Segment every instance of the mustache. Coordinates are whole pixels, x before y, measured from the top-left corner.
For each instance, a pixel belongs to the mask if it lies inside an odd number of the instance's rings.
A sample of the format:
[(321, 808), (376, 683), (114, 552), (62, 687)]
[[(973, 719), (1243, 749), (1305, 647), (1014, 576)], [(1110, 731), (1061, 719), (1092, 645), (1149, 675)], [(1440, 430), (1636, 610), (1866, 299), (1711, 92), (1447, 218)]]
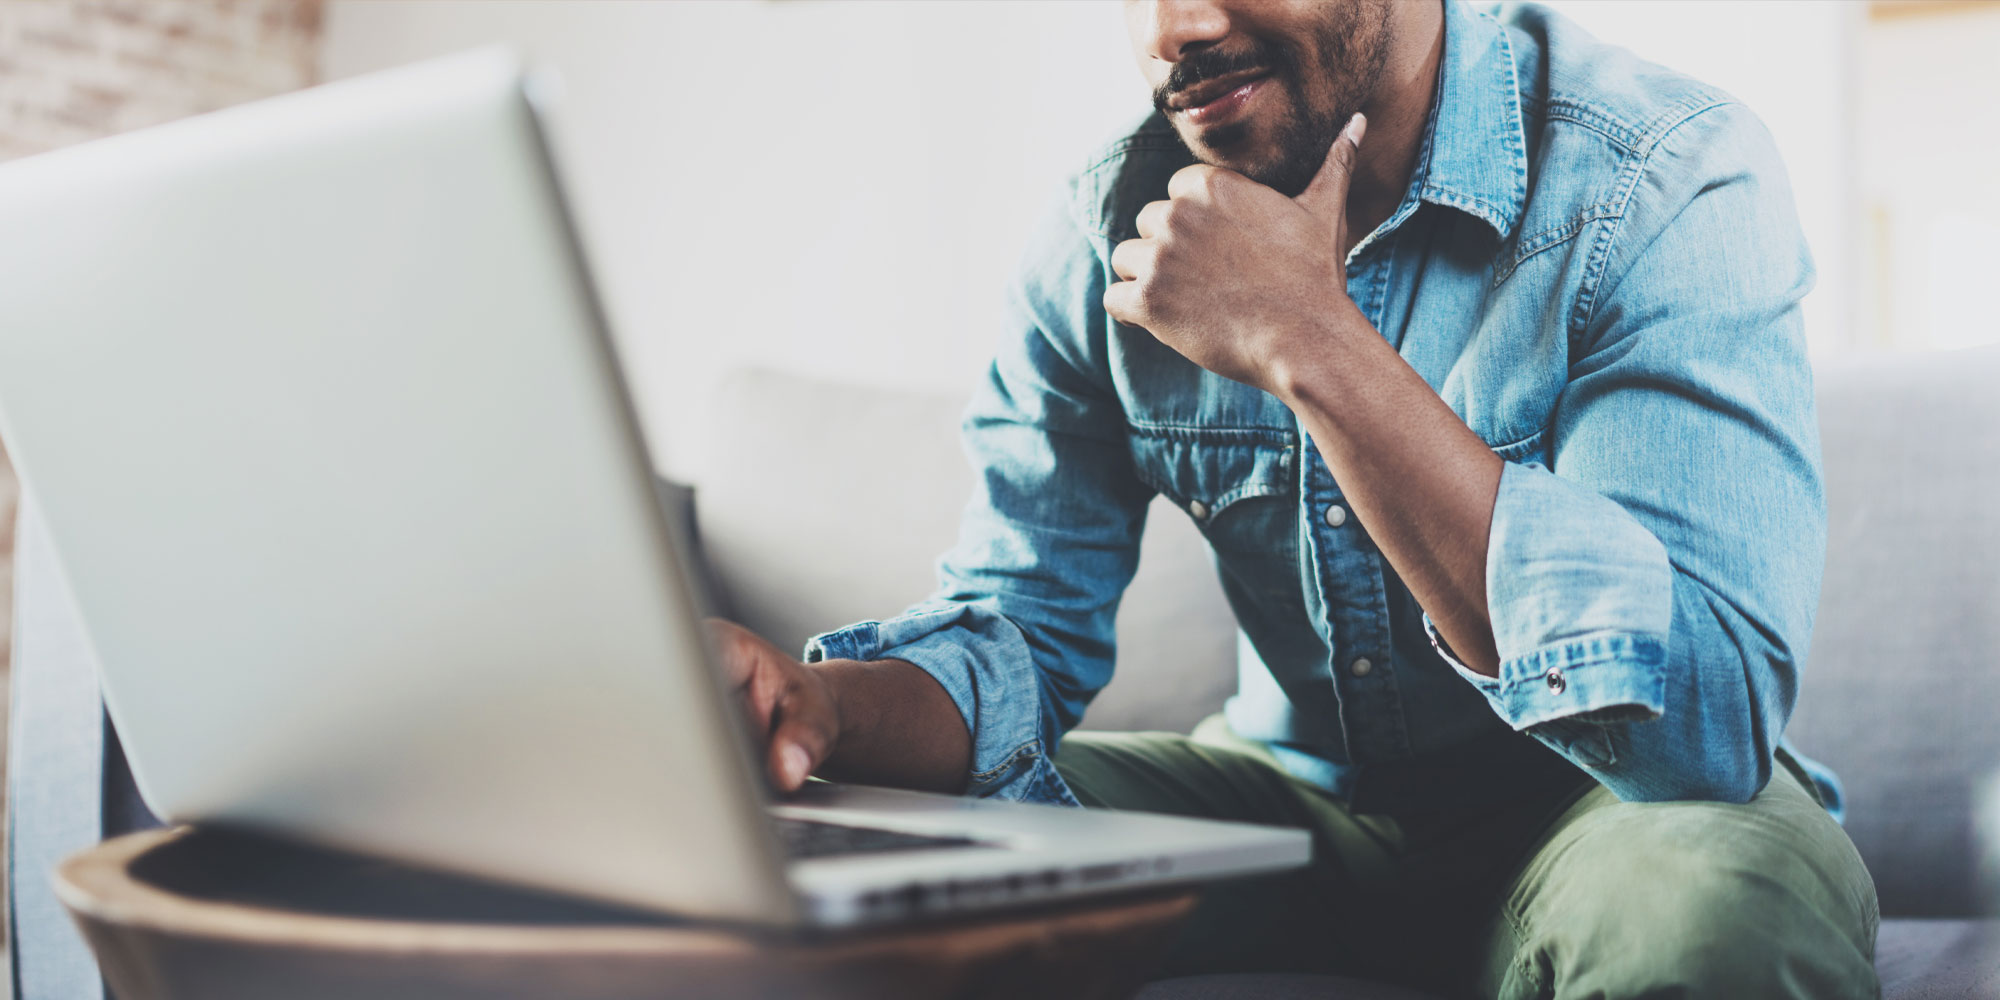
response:
[(1279, 76), (1293, 67), (1291, 53), (1282, 46), (1258, 40), (1248, 48), (1233, 53), (1204, 48), (1175, 63), (1165, 80), (1153, 91), (1155, 108), (1163, 114), (1167, 113), (1169, 99), (1176, 94), (1205, 81), (1235, 73), (1254, 70), (1265, 70)]

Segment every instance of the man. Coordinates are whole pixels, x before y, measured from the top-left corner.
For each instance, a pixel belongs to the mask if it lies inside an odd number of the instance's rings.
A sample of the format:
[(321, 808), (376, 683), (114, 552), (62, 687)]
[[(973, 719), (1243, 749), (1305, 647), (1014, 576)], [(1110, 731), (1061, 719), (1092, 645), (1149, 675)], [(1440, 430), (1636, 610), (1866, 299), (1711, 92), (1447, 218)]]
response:
[[(1499, 996), (1873, 996), (1873, 885), (1835, 820), (1837, 786), (1779, 742), (1805, 658), (1825, 542), (1818, 451), (1798, 302), (1812, 280), (1781, 163), (1760, 123), (1724, 94), (1598, 43), (1561, 18), (1529, 6), (1496, 18), (1451, 2), (1129, 2), (1127, 19), (1158, 113), (1079, 173), (1026, 259), (1014, 298), (1018, 324), (963, 426), (979, 484), (937, 596), (899, 616), (818, 636), (802, 663), (732, 625), (717, 629), (783, 789), (809, 776), (1300, 825), (1317, 836), (1310, 873), (1211, 890), (1176, 956), (1181, 970), (1312, 969)], [(1155, 493), (1185, 508), (1215, 548), (1226, 592), (1259, 660), (1236, 699), (1193, 734), (1065, 734), (1111, 673), (1113, 615)]]

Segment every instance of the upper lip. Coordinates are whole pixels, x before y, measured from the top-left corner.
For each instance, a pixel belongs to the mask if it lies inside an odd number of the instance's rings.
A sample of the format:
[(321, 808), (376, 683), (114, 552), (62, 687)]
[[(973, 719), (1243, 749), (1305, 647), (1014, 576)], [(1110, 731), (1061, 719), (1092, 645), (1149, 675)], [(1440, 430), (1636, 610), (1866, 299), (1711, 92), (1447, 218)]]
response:
[(1172, 95), (1168, 101), (1169, 108), (1177, 111), (1202, 106), (1245, 84), (1269, 75), (1269, 69), (1261, 68), (1235, 72), (1195, 84)]

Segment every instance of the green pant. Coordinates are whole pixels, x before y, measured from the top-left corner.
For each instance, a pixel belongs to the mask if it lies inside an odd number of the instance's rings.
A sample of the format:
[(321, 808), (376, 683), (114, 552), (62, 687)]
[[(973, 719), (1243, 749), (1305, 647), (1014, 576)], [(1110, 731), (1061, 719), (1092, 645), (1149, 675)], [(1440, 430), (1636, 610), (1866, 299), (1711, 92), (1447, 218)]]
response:
[(1189, 736), (1166, 733), (1073, 733), (1063, 744), (1054, 764), (1085, 805), (1298, 826), (1314, 835), (1314, 860), (1307, 870), (1219, 884), (1208, 889), (1169, 961), (1169, 972), (1280, 971), (1324, 972), (1400, 983), (1450, 995), (1553, 998), (1688, 997), (1878, 997), (1872, 959), (1878, 915), (1873, 885), (1851, 843), (1786, 760), (1764, 791), (1748, 804), (1624, 803), (1579, 772), (1577, 783), (1474, 812), (1448, 810), (1396, 817), (1354, 813), (1340, 800), (1287, 774), (1258, 744), (1238, 738), (1215, 716)]

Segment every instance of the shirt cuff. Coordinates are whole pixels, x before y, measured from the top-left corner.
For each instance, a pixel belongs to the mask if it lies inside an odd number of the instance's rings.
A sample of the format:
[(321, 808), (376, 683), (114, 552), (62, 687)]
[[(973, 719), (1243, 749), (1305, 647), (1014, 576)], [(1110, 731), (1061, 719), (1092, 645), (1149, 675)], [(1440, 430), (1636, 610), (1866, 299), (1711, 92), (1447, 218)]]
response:
[(974, 796), (1073, 805), (1080, 804), (1052, 765), (1053, 748), (1043, 740), (1043, 708), (1029, 648), (1017, 629), (1006, 617), (976, 605), (965, 604), (913, 612), (884, 622), (866, 621), (808, 639), (803, 658), (808, 663), (831, 659), (872, 660), (901, 659), (922, 668), (944, 688), (958, 708), (973, 742), (973, 754), (966, 792)]
[(1471, 671), (1450, 651), (1427, 612), (1422, 617), (1424, 629), (1443, 660), (1485, 696), (1497, 714), (1516, 731), (1553, 720), (1570, 719), (1601, 723), (1643, 721), (1660, 716), (1665, 705), (1665, 644), (1647, 635), (1605, 634), (1580, 638), (1502, 662), (1497, 678)]
[(1449, 649), (1427, 612), (1422, 625), (1442, 659), (1486, 697), (1495, 712), (1515, 730), (1564, 721), (1605, 724), (1658, 718), (1665, 709), (1666, 638), (1672, 622), (1673, 569), (1659, 540), (1618, 503), (1533, 463), (1508, 463), (1503, 469), (1490, 532), (1486, 584), (1489, 614), (1499, 658), (1498, 676), (1488, 677), (1468, 669)]

